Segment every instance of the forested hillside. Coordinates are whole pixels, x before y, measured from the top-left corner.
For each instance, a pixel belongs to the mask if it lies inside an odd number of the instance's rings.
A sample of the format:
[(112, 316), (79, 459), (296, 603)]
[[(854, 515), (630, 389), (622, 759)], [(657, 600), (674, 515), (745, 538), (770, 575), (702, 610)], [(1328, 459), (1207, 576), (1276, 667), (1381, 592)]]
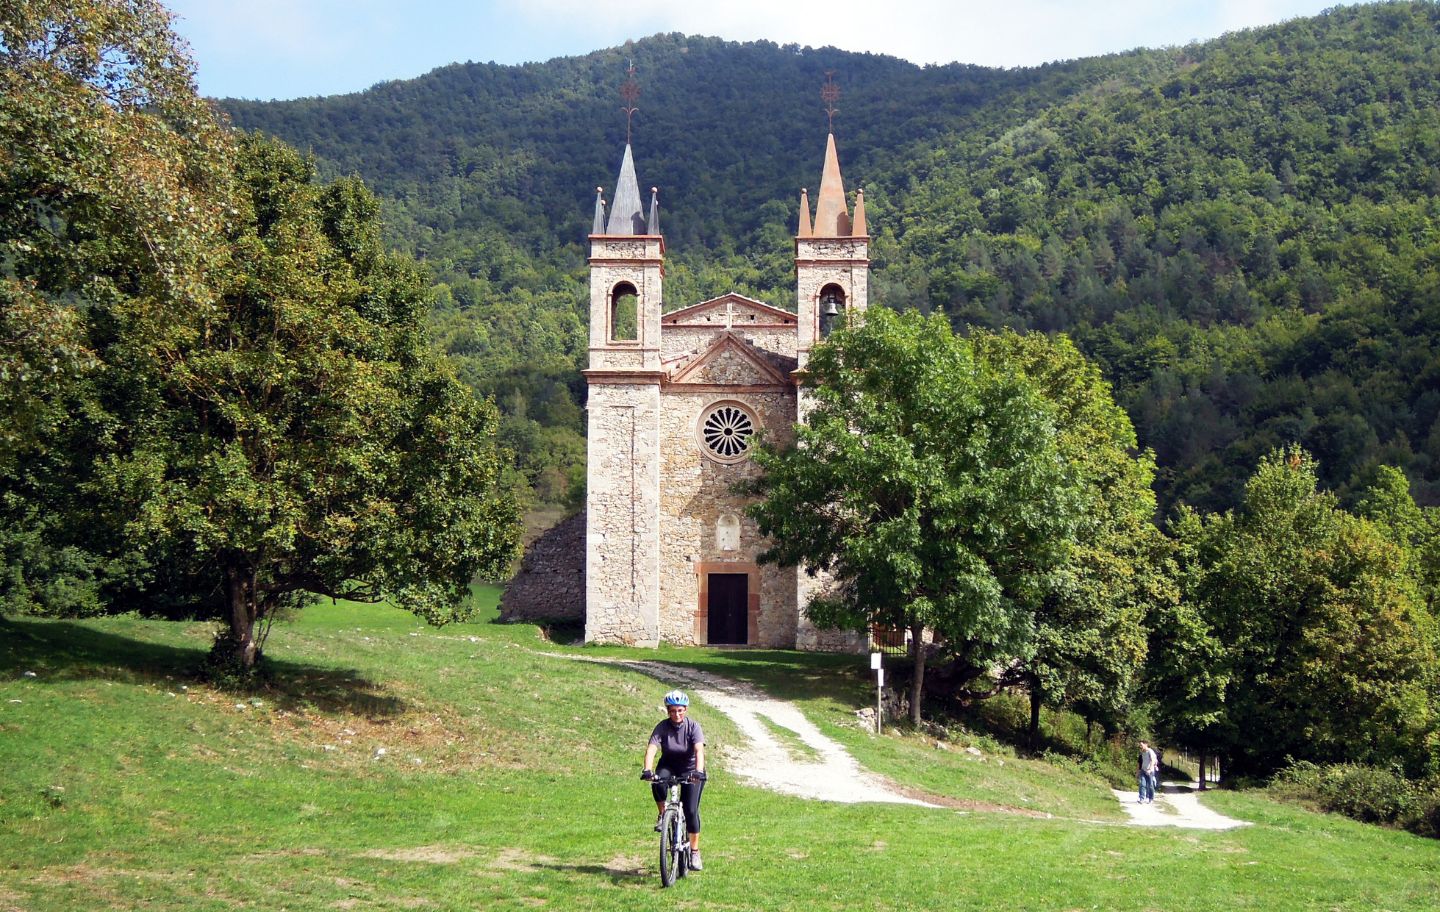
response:
[(595, 185), (612, 185), (625, 133), (618, 88), (632, 59), (642, 88), (634, 134), (639, 178), (659, 187), (668, 246), (667, 307), (735, 289), (789, 306), (797, 189), (817, 181), (827, 121), (817, 91), (829, 69), (843, 88), (835, 127), (849, 187), (864, 186), (875, 243), (874, 300), (898, 308), (943, 309), (956, 324), (1066, 331), (1105, 368), (1142, 439), (1158, 453), (1162, 510), (1182, 500), (1208, 510), (1231, 506), (1262, 455), (1292, 440), (1317, 455), (1324, 484), (1349, 497), (1384, 463), (1404, 468), (1420, 503), (1440, 504), (1440, 232), (1440, 6), (1424, 2), (1359, 6), (1194, 45), (1006, 71), (964, 66), (922, 67), (870, 54), (667, 35), (581, 57), (515, 67), (463, 63), (354, 95), (278, 103), (222, 102), (238, 126), (270, 132), (316, 155), (323, 174), (359, 173), (383, 199), (392, 244), (428, 262), (438, 287), (433, 317), (439, 340), (472, 385), (495, 396), (505, 416), (505, 435), (540, 502), (575, 503), (583, 477), (584, 241)]

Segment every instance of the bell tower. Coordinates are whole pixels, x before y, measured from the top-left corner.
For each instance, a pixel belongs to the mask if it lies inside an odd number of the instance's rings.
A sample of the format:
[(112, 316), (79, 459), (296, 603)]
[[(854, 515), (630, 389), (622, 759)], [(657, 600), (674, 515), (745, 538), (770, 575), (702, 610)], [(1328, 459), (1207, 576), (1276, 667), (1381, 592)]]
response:
[(853, 218), (848, 208), (839, 166), (834, 135), (830, 133), (827, 138), (824, 164), (813, 224), (807, 190), (802, 190), (795, 259), (797, 280), (798, 358), (801, 369), (807, 363), (811, 349), (844, 317), (854, 318), (868, 306), (869, 244), (866, 221), (863, 190), (857, 192)]
[(658, 191), (652, 187), (648, 216), (643, 214), (631, 147), (626, 144), (613, 203), (607, 216), (602, 188), (597, 188), (593, 231), (591, 235), (589, 365), (591, 370), (659, 370), (664, 246), (658, 227)]
[[(658, 192), (652, 188), (648, 213), (643, 212), (627, 125), (627, 139), (613, 201), (607, 216), (602, 189), (597, 194), (590, 244), (590, 314), (587, 419), (588, 423), (585, 640), (589, 642), (658, 646), (660, 597), (661, 325), (664, 242), (658, 227)], [(634, 113), (633, 66), (625, 90), (627, 116)]]
[[(829, 76), (822, 92), (831, 121), (813, 224), (807, 190), (801, 190), (799, 222), (796, 239), (797, 313), (797, 420), (804, 423), (812, 407), (812, 397), (802, 378), (813, 347), (844, 319), (856, 319), (868, 308), (869, 246), (863, 191), (857, 191), (853, 217), (847, 205), (833, 131), (834, 101), (838, 99), (838, 90)], [(804, 612), (811, 599), (826, 592), (833, 582), (828, 573), (811, 574), (802, 570), (796, 577), (796, 604), (799, 609), (796, 628), (796, 645), (798, 649), (854, 651), (864, 647), (866, 638), (851, 631), (833, 631), (817, 629)]]

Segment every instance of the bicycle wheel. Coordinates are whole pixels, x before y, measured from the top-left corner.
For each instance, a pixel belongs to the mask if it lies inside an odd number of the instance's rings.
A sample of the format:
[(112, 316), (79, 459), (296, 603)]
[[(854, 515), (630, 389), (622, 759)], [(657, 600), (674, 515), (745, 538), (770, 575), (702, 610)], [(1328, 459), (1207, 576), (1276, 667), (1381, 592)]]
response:
[(673, 808), (667, 808), (662, 816), (660, 846), (660, 872), (662, 887), (670, 887), (679, 875), (680, 844), (676, 839), (676, 835), (682, 828), (679, 812)]
[(682, 878), (687, 877), (690, 858), (688, 837), (685, 831), (683, 823), (678, 813), (674, 822), (675, 834), (673, 840), (676, 847), (676, 854), (678, 861), (678, 876)]

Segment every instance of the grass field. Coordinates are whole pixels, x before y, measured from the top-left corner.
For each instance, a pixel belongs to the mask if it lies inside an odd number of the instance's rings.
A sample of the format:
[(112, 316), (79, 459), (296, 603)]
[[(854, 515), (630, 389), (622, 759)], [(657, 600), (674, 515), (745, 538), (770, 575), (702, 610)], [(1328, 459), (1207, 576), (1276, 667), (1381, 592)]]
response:
[(390, 608), (321, 604), (276, 627), (267, 646), (277, 677), (270, 688), (243, 694), (214, 690), (189, 676), (209, 646), (212, 627), (124, 618), (84, 621), (0, 620), (0, 912), (111, 910), (625, 909), (832, 910), (844, 909), (1387, 910), (1440, 908), (1440, 843), (1276, 804), (1251, 794), (1213, 793), (1207, 803), (1257, 825), (1224, 833), (1129, 828), (1099, 778), (1017, 757), (991, 742), (977, 741), (982, 757), (915, 735), (873, 736), (853, 724), (854, 710), (870, 700), (865, 659), (768, 651), (661, 649), (647, 656), (748, 680), (791, 700), (870, 768), (939, 795), (1052, 815), (815, 803), (764, 793), (725, 775), (724, 752), (739, 736), (722, 715), (696, 704), (715, 758), (703, 808), (705, 871), (662, 893), (654, 872), (653, 806), (638, 774), (644, 739), (659, 716), (663, 683), (618, 667), (556, 659), (545, 653), (624, 654), (549, 644), (534, 627), (481, 623), (434, 629)]

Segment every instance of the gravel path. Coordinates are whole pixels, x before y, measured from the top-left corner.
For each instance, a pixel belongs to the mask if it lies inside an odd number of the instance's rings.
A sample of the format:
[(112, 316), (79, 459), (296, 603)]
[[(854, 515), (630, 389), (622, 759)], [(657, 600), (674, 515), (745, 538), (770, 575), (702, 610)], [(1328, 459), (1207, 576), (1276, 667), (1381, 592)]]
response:
[[(546, 653), (550, 656), (619, 665), (653, 677), (669, 688), (680, 687), (729, 717), (746, 737), (747, 743), (727, 747), (722, 754), (728, 772), (757, 785), (787, 795), (841, 803), (880, 802), (989, 811), (1049, 818), (1048, 813), (924, 794), (902, 788), (860, 766), (842, 745), (820, 732), (792, 703), (773, 698), (745, 684), (695, 669), (644, 660), (607, 659)], [(1140, 805), (1134, 791), (1111, 790), (1129, 816), (1130, 825), (1222, 830), (1250, 824), (1221, 815), (1201, 805), (1192, 785), (1168, 781), (1161, 786), (1156, 803)], [(799, 752), (786, 746), (772, 729), (771, 725), (790, 731), (805, 747)]]
[[(863, 769), (841, 744), (826, 736), (791, 703), (774, 699), (744, 684), (696, 670), (654, 662), (621, 660), (615, 663), (657, 678), (668, 686), (678, 686), (731, 718), (748, 740), (748, 744), (729, 748), (723, 753), (726, 771), (760, 786), (796, 797), (845, 803), (868, 802), (902, 803), (934, 807), (940, 806), (905, 794), (886, 780)], [(808, 749), (803, 757), (786, 747), (770, 728), (771, 724), (789, 731)]]
[(1129, 816), (1131, 825), (1144, 826), (1171, 826), (1193, 829), (1222, 830), (1251, 825), (1247, 822), (1227, 817), (1207, 808), (1200, 804), (1196, 787), (1188, 783), (1174, 782), (1163, 782), (1157, 791), (1156, 802), (1140, 805), (1136, 791), (1111, 790)]

